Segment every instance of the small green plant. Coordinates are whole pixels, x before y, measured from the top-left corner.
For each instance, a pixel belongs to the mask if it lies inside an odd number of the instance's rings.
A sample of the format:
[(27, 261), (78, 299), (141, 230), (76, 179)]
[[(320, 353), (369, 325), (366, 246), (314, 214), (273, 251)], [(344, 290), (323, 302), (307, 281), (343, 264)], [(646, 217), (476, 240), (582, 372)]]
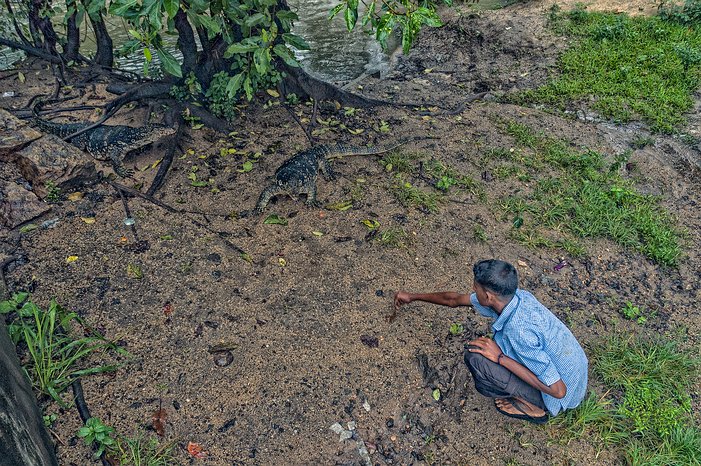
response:
[(424, 191), (414, 186), (409, 182), (404, 180), (398, 176), (391, 190), (399, 202), (406, 207), (413, 207), (433, 213), (439, 210), (438, 205), (441, 200), (437, 193)]
[(136, 264), (130, 263), (128, 264), (127, 265), (127, 276), (132, 279), (141, 279), (145, 276), (144, 275), (142, 268), (138, 265)]
[(403, 248), (407, 246), (408, 235), (404, 229), (400, 227), (391, 227), (379, 232), (377, 237), (377, 241), (384, 246), (392, 248)]
[(643, 312), (638, 306), (634, 306), (631, 301), (627, 301), (623, 307), (620, 312), (626, 319), (631, 320), (635, 320), (637, 323), (642, 324), (646, 323), (648, 319)]
[(45, 200), (50, 203), (56, 203), (60, 201), (62, 196), (61, 190), (52, 180), (47, 180), (45, 183), (45, 188), (47, 192)]
[(452, 323), (449, 330), (451, 335), (456, 336), (460, 335), (464, 333), (464, 328), (462, 324), (458, 323)]
[(52, 427), (55, 422), (58, 418), (57, 414), (51, 413), (53, 414), (43, 415), (43, 420), (45, 427), (50, 428)]
[(227, 88), (230, 78), (229, 74), (222, 71), (214, 75), (209, 87), (205, 94), (208, 103), (208, 107), (215, 115), (223, 118), (230, 122), (234, 120), (237, 115), (237, 109), (236, 105), (238, 101), (234, 96), (228, 93)]
[(484, 243), (488, 241), (488, 238), (486, 233), (484, 229), (481, 225), (475, 225), (473, 228), (473, 235), (474, 239), (480, 242)]
[(436, 184), (436, 188), (442, 191), (447, 192), (450, 188), (452, 186), (458, 183), (458, 181), (453, 178), (449, 176), (448, 176), (443, 175), (440, 179)]
[(420, 158), (420, 154), (411, 152), (393, 151), (384, 156), (379, 162), (384, 167), (387, 172), (411, 173), (415, 170), (414, 161)]
[(95, 458), (99, 458), (104, 452), (110, 453), (114, 451), (116, 447), (116, 442), (114, 437), (115, 429), (104, 424), (99, 418), (91, 417), (86, 421), (85, 426), (80, 428), (77, 434), (77, 436), (83, 439), (87, 445), (96, 447), (97, 449), (94, 455)]
[[(105, 365), (85, 368), (81, 368), (85, 359), (93, 353), (108, 349), (123, 355), (128, 354), (92, 330), (87, 328), (76, 313), (66, 311), (53, 300), (45, 311), (30, 301), (28, 293), (17, 293), (9, 300), (0, 303), (0, 314), (10, 315), (8, 330), (14, 344), (22, 342), (26, 345), (28, 352), (28, 360), (23, 366), (35, 388), (42, 393), (50, 396), (60, 404), (66, 406), (59, 395), (74, 381), (83, 376), (117, 370), (118, 365)], [(91, 336), (73, 336), (70, 331), (73, 324), (83, 327), (82, 332)]]

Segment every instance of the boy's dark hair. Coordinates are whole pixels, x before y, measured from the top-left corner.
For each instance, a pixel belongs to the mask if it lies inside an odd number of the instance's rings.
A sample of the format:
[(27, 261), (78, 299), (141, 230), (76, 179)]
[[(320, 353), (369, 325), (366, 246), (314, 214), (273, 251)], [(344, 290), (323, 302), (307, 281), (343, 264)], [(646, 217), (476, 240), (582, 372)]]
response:
[(512, 298), (518, 287), (518, 275), (516, 269), (510, 264), (504, 261), (493, 259), (480, 261), (473, 266), (474, 280), (484, 288), (498, 295), (503, 298)]

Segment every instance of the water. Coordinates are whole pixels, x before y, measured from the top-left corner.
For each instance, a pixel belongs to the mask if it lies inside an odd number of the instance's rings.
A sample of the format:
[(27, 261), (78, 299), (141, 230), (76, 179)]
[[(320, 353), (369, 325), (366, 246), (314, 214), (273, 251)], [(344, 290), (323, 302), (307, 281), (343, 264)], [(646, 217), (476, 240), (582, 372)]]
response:
[[(311, 50), (296, 52), (296, 56), (305, 70), (316, 77), (329, 81), (346, 81), (354, 79), (365, 72), (386, 71), (389, 67), (389, 55), (383, 51), (373, 36), (366, 33), (358, 27), (352, 32), (347, 31), (342, 12), (332, 20), (328, 21), (329, 11), (338, 4), (338, 0), (289, 0), (290, 8), (297, 13), (300, 19), (296, 23), (292, 32), (302, 37), (309, 43)], [(363, 15), (359, 10), (359, 17)]]
[[(296, 56), (305, 70), (318, 78), (333, 82), (352, 80), (365, 72), (386, 71), (389, 67), (389, 57), (372, 37), (358, 28), (352, 32), (348, 32), (341, 14), (332, 20), (328, 20), (330, 10), (337, 4), (337, 0), (291, 0), (289, 4), (291, 9), (299, 14), (300, 19), (296, 23), (292, 32), (304, 38), (312, 48), (308, 51), (296, 51)], [(119, 18), (109, 16), (106, 20), (107, 27), (115, 45), (122, 43), (130, 39), (127, 24)], [(143, 73), (145, 58), (141, 49), (126, 57), (115, 58), (115, 63), (118, 68), (138, 73)], [(0, 48), (0, 70), (10, 68), (12, 64), (23, 57), (22, 52)], [(94, 40), (89, 33), (85, 35), (85, 24), (81, 29), (82, 37), (86, 37), (81, 46), (81, 53), (87, 56), (94, 55), (96, 48)], [(182, 57), (176, 46), (177, 36), (163, 35), (165, 46), (179, 61)], [(158, 69), (158, 58), (154, 50), (152, 69)], [(56, 24), (57, 31), (61, 32), (61, 26)], [(64, 16), (59, 13), (58, 18)]]

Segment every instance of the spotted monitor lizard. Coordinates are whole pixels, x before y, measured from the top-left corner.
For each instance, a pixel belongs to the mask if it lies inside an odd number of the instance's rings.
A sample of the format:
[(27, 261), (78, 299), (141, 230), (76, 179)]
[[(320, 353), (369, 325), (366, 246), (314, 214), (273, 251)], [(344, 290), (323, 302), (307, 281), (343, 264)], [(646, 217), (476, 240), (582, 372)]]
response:
[(263, 190), (256, 205), (255, 212), (260, 213), (264, 210), (273, 197), (282, 194), (287, 194), (293, 196), (306, 194), (306, 205), (317, 205), (316, 196), (317, 192), (316, 183), (319, 170), (327, 180), (334, 180), (336, 176), (331, 167), (329, 160), (349, 155), (376, 155), (388, 152), (406, 143), (403, 142), (390, 147), (352, 147), (341, 144), (331, 145), (318, 145), (298, 153), (283, 163), (275, 172), (275, 183)]
[[(162, 125), (147, 124), (141, 127), (133, 127), (122, 125), (101, 125), (80, 134), (70, 140), (70, 143), (87, 152), (94, 158), (101, 161), (110, 161), (116, 173), (123, 178), (130, 175), (130, 171), (125, 168), (123, 160), (127, 153), (139, 149), (164, 137), (175, 133), (175, 129)], [(53, 134), (59, 137), (64, 138), (91, 125), (93, 123), (58, 123), (42, 119), (35, 116), (34, 123), (40, 130)]]

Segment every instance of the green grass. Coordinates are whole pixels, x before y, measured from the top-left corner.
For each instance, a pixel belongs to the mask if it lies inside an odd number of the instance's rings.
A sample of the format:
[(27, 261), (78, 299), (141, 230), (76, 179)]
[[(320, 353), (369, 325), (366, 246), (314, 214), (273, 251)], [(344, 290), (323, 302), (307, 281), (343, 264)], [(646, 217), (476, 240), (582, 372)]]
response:
[(689, 392), (699, 377), (699, 361), (697, 356), (679, 348), (678, 342), (659, 338), (652, 339), (627, 337), (613, 337), (593, 349), (592, 360), (594, 374), (603, 381), (608, 390), (604, 396), (598, 397), (593, 393), (577, 408), (566, 412), (552, 420), (553, 434), (563, 443), (588, 434), (601, 448), (617, 445), (629, 465), (701, 465), (701, 431), (694, 423)]
[(551, 23), (559, 33), (578, 39), (576, 44), (562, 55), (559, 61), (560, 75), (538, 89), (524, 91), (508, 99), (515, 103), (547, 103), (564, 109), (571, 101), (585, 101), (604, 117), (619, 122), (641, 119), (647, 122), (654, 132), (671, 133), (685, 121), (684, 114), (693, 107), (692, 93), (698, 88), (701, 77), (701, 29), (698, 22), (685, 25), (680, 22), (660, 17), (631, 17), (621, 14), (589, 12), (579, 8), (567, 13), (552, 12)]
[[(11, 318), (8, 330), (13, 343), (27, 350), (27, 357), (23, 359), (23, 366), (34, 387), (42, 393), (50, 396), (60, 404), (65, 407), (60, 395), (75, 380), (83, 376), (117, 370), (118, 365), (106, 365), (85, 367), (85, 360), (93, 353), (105, 350), (110, 350), (122, 355), (126, 352), (107, 341), (100, 335), (86, 328), (80, 318), (73, 312), (68, 312), (52, 300), (47, 310), (43, 310), (30, 301), (28, 293), (17, 293), (9, 300), (0, 302), (0, 315), (9, 314)], [(82, 326), (81, 333), (90, 332), (89, 336), (71, 335), (70, 330), (72, 325)]]
[(382, 245), (391, 248), (401, 249), (407, 247), (409, 240), (409, 236), (403, 228), (399, 227), (391, 227), (378, 232), (377, 241)]
[[(580, 240), (584, 238), (608, 238), (623, 246), (640, 252), (661, 265), (675, 266), (681, 254), (682, 235), (670, 214), (660, 207), (658, 198), (638, 192), (632, 182), (622, 177), (618, 169), (627, 159), (627, 154), (618, 157), (608, 166), (604, 157), (596, 152), (574, 148), (564, 142), (538, 134), (526, 126), (511, 121), (500, 122), (505, 132), (515, 138), (517, 146), (513, 151), (499, 152), (499, 167), (504, 158), (520, 163), (532, 181), (530, 189), (502, 198), (501, 204), (507, 218), (513, 221), (512, 237), (530, 248), (562, 248), (575, 257), (587, 253)], [(517, 169), (511, 176), (519, 178)]]
[[(434, 213), (438, 212), (440, 204), (453, 192), (454, 188), (469, 193), (480, 200), (486, 200), (486, 195), (483, 185), (470, 176), (459, 172), (454, 168), (424, 154), (416, 152), (409, 152), (395, 151), (386, 155), (379, 162), (387, 171), (395, 174), (394, 181), (390, 187), (390, 191), (404, 207), (414, 207), (427, 212)], [(429, 185), (429, 189), (418, 188), (419, 185)]]
[(406, 181), (398, 174), (391, 188), (391, 191), (400, 203), (405, 207), (414, 207), (432, 213), (438, 212), (440, 202), (442, 202), (442, 197), (439, 193), (423, 190)]

